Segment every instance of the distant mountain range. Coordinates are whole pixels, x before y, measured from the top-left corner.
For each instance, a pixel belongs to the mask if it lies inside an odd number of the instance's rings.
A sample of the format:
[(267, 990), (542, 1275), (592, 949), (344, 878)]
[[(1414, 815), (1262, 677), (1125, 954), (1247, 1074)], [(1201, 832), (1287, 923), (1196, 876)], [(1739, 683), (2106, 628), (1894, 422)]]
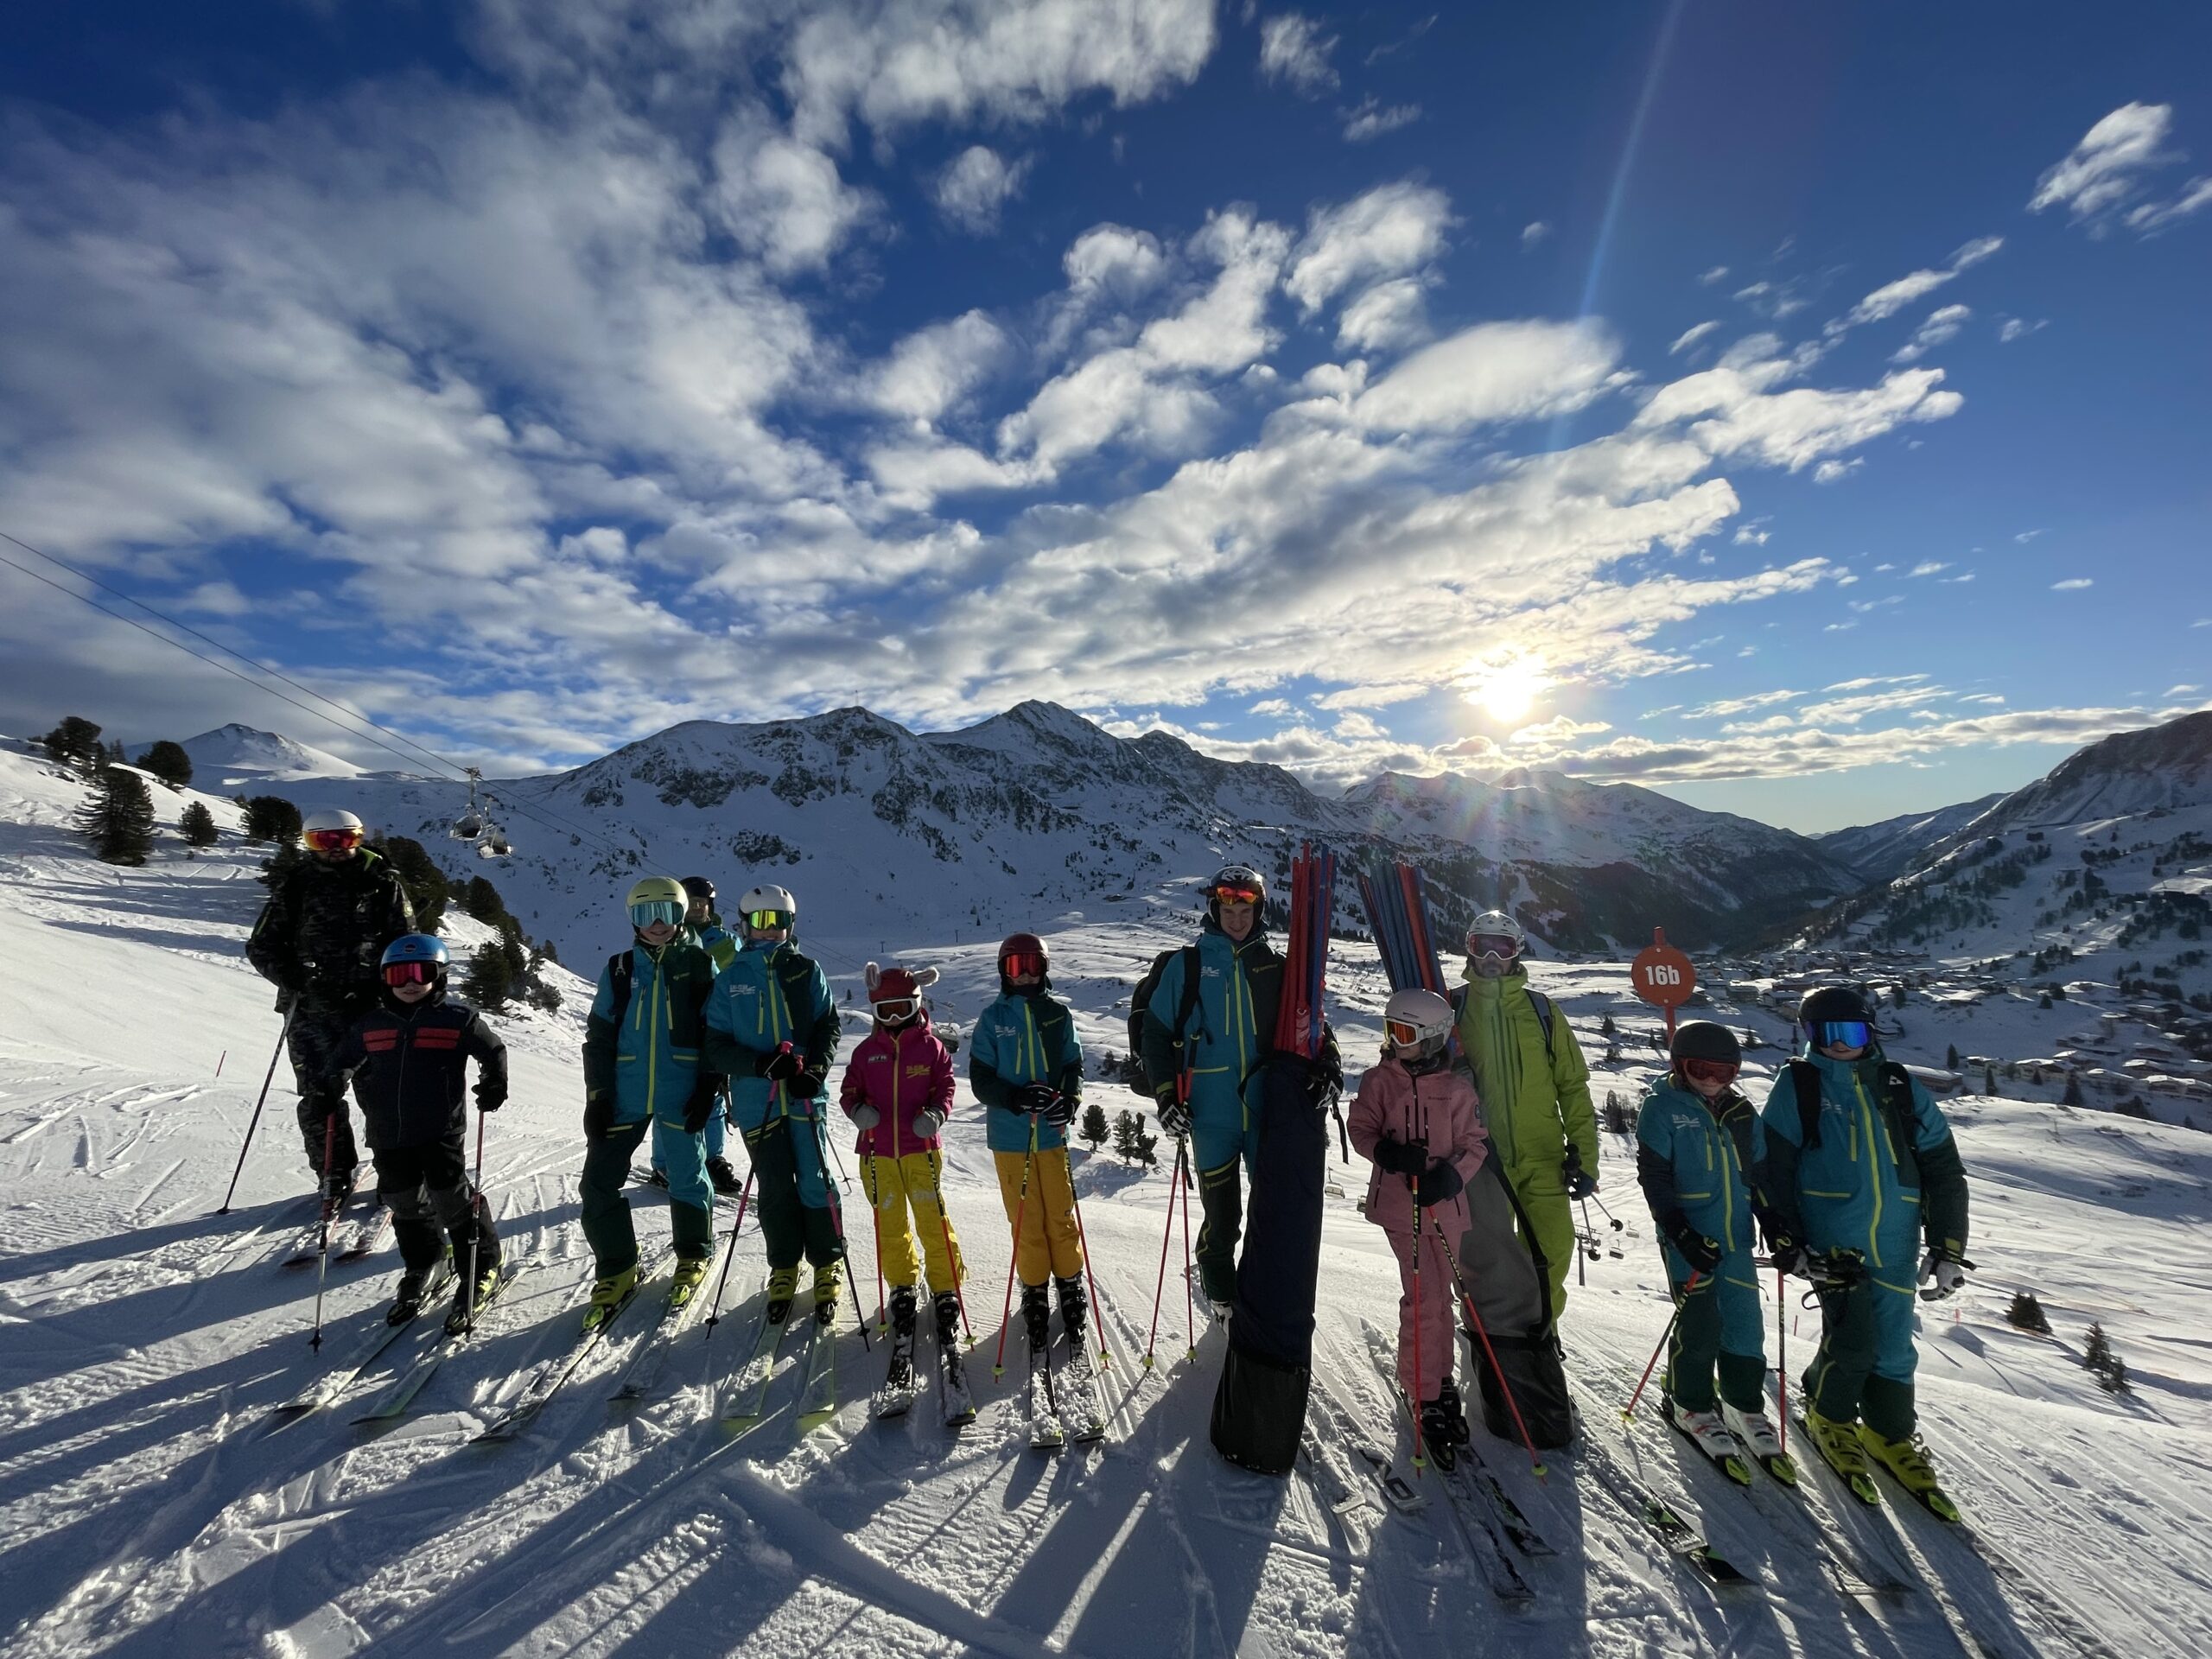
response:
[(182, 746), (193, 764), (195, 785), (212, 792), (231, 785), (360, 776), (362, 769), (334, 755), (276, 734), (232, 722), (187, 741)]

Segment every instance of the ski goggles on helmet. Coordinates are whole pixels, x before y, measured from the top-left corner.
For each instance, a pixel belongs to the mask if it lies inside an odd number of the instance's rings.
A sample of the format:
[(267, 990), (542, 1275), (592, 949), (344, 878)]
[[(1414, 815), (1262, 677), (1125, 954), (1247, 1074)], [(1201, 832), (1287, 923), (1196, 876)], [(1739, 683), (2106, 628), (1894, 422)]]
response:
[(362, 832), (359, 828), (345, 827), (335, 829), (320, 829), (305, 831), (303, 836), (306, 846), (312, 851), (351, 851), (359, 848), (362, 840)]
[(769, 909), (747, 912), (744, 918), (748, 926), (758, 932), (779, 929), (790, 930), (794, 919), (792, 912), (782, 910)]
[(673, 899), (653, 899), (636, 902), (628, 906), (628, 913), (634, 928), (643, 930), (658, 924), (675, 927), (683, 920), (688, 906), (683, 901)]
[(1041, 954), (1026, 951), (1011, 953), (1001, 959), (1000, 969), (1001, 973), (1010, 978), (1027, 976), (1043, 977), (1046, 970), (1046, 958)]
[(400, 960), (384, 964), (381, 969), (382, 979), (388, 986), (397, 987), (409, 984), (434, 982), (440, 970), (440, 964), (424, 960)]
[(915, 1016), (918, 1009), (918, 1001), (916, 998), (907, 997), (877, 1001), (873, 1006), (874, 1016), (880, 1022), (891, 1025), (901, 1024)]
[(1213, 898), (1222, 905), (1239, 904), (1257, 905), (1263, 897), (1262, 891), (1255, 887), (1237, 886), (1219, 886), (1211, 890)]
[(1679, 1062), (1684, 1075), (1690, 1080), (1713, 1083), (1724, 1085), (1732, 1082), (1738, 1074), (1739, 1065), (1735, 1063), (1694, 1058), (1687, 1058)]
[(1478, 934), (1471, 937), (1468, 942), (1471, 954), (1478, 957), (1492, 956), (1509, 960), (1518, 954), (1519, 942), (1510, 936), (1503, 935)]
[(1869, 1046), (1872, 1037), (1872, 1027), (1868, 1022), (1858, 1020), (1830, 1020), (1815, 1022), (1812, 1033), (1814, 1046), (1822, 1049), (1839, 1045), (1859, 1048)]
[(1424, 1040), (1425, 1033), (1421, 1027), (1411, 1021), (1385, 1020), (1386, 1033), (1391, 1043), (1399, 1047), (1414, 1047)]

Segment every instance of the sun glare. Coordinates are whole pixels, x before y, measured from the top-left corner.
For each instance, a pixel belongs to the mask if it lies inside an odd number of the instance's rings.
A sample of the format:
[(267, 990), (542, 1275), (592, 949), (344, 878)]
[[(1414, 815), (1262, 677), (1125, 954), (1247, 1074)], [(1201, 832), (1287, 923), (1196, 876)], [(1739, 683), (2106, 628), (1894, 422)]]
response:
[(1521, 657), (1501, 663), (1477, 664), (1465, 681), (1466, 696), (1501, 723), (1515, 723), (1527, 717), (1552, 683), (1538, 658)]

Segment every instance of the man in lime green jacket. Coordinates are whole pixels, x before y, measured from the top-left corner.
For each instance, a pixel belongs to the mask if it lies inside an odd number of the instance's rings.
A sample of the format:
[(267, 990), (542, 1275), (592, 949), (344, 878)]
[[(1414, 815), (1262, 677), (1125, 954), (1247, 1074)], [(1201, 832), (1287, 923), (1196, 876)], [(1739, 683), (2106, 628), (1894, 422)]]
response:
[(1531, 988), (1519, 959), (1526, 933), (1510, 914), (1493, 910), (1477, 917), (1465, 938), (1469, 958), (1457, 1017), (1460, 1046), (1476, 1082), (1492, 1151), (1515, 1196), (1522, 1239), (1541, 1259), (1549, 1279), (1554, 1318), (1565, 1306), (1567, 1274), (1577, 1248), (1571, 1204), (1597, 1190), (1599, 1148), (1586, 1061), (1570, 1027), (1545, 996)]

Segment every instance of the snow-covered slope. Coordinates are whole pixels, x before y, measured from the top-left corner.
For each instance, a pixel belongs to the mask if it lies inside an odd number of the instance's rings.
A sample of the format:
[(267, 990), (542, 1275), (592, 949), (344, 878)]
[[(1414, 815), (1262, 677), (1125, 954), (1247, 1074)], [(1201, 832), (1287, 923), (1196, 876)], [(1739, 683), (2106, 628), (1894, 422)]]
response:
[(181, 745), (193, 764), (196, 781), (208, 787), (257, 785), (324, 778), (349, 778), (360, 775), (363, 769), (336, 756), (287, 737), (233, 722), (185, 741)]
[[(1873, 1524), (1936, 1589), (1866, 1606), (1831, 1589), (1789, 1505), (1755, 1509), (1646, 1423), (1624, 1440), (1615, 1414), (1668, 1313), (1627, 1144), (1606, 1138), (1603, 1197), (1624, 1224), (1572, 1293), (1565, 1338), (1592, 1434), (1673, 1497), (1767, 1588), (1721, 1602), (1679, 1567), (1564, 1452), (1540, 1485), (1514, 1449), (1478, 1433), (1484, 1457), (1560, 1554), (1522, 1561), (1538, 1598), (1527, 1613), (1502, 1613), (1432, 1478), (1424, 1514), (1402, 1517), (1306, 1473), (1281, 1484), (1226, 1469), (1205, 1443), (1221, 1336), (1203, 1332), (1188, 1359), (1172, 1268), (1151, 1370), (1146, 1351), (1169, 1177), (1079, 1151), (1077, 1183), (1114, 1356), (1111, 1440), (1049, 1461), (1027, 1449), (1012, 1388), (990, 1382), (1007, 1232), (976, 1105), (963, 1088), (950, 1131), (944, 1191), (967, 1262), (979, 1420), (955, 1439), (935, 1423), (930, 1395), (899, 1424), (870, 1421), (860, 1401), (877, 1367), (845, 1313), (836, 1344), (844, 1406), (824, 1429), (799, 1434), (787, 1366), (764, 1423), (734, 1441), (708, 1420), (709, 1395), (758, 1308), (766, 1264), (748, 1222), (718, 1328), (688, 1334), (654, 1399), (628, 1412), (605, 1402), (635, 1325), (512, 1446), (466, 1443), (571, 1329), (590, 1268), (577, 1219), (576, 1007), (498, 1021), (514, 1054), (514, 1098), (487, 1125), (485, 1181), (522, 1280), (469, 1351), (447, 1362), (400, 1427), (379, 1435), (347, 1424), (388, 1369), (327, 1411), (279, 1428), (271, 1409), (308, 1382), (315, 1278), (276, 1265), (308, 1211), (287, 1078), (280, 1072), (229, 1217), (217, 1217), (278, 1021), (238, 951), (260, 895), (249, 854), (185, 858), (172, 839), (143, 871), (95, 865), (63, 830), (79, 787), (15, 755), (0, 755), (0, 1649), (22, 1656), (387, 1654), (1096, 1655), (1696, 1655), (2192, 1654), (2212, 1651), (2211, 1519), (2200, 1489), (2212, 1455), (2212, 1370), (2201, 1336), (2212, 1143), (2181, 1131), (2009, 1101), (1950, 1102), (1974, 1186), (1975, 1284), (1923, 1321), (1925, 1431), (1987, 1553), (1894, 1509)], [(1398, 1294), (1382, 1236), (1357, 1214), (1358, 1173), (1332, 1163), (1317, 1387), (1403, 1464), (1409, 1443), (1363, 1344)], [(1113, 1043), (1128, 980), (1157, 935), (1090, 918), (1046, 930), (1087, 1046)], [(1644, 1068), (1604, 1061), (1599, 1018), (1637, 1019), (1618, 963), (1538, 969), (1596, 1061), (1596, 1090), (1632, 1103)], [(1373, 1050), (1382, 988), (1370, 950), (1336, 948), (1332, 1001), (1353, 1071)], [(323, 1310), (340, 1347), (374, 1325), (397, 1268), (389, 1252), (331, 1274)], [(989, 952), (938, 918), (915, 922), (909, 957), (945, 964), (950, 1000), (982, 995)], [(2134, 1395), (2107, 1399), (2076, 1363), (2092, 1319), (2130, 1365)], [(2056, 1334), (2031, 1338), (2001, 1319), (2013, 1290), (2036, 1290)], [(862, 1296), (872, 1306), (870, 1215), (846, 1195)], [(1783, 1316), (1792, 1368), (1802, 1366), (1814, 1330), (1793, 1303)], [(658, 1199), (633, 1187), (643, 1237), (666, 1236)], [(1096, 1084), (1109, 1111), (1135, 1099)]]
[(1929, 852), (2005, 798), (1999, 792), (1929, 812), (1907, 814), (1873, 823), (1818, 834), (1811, 837), (1824, 851), (1859, 873), (1868, 883), (1886, 882), (1914, 868)]

